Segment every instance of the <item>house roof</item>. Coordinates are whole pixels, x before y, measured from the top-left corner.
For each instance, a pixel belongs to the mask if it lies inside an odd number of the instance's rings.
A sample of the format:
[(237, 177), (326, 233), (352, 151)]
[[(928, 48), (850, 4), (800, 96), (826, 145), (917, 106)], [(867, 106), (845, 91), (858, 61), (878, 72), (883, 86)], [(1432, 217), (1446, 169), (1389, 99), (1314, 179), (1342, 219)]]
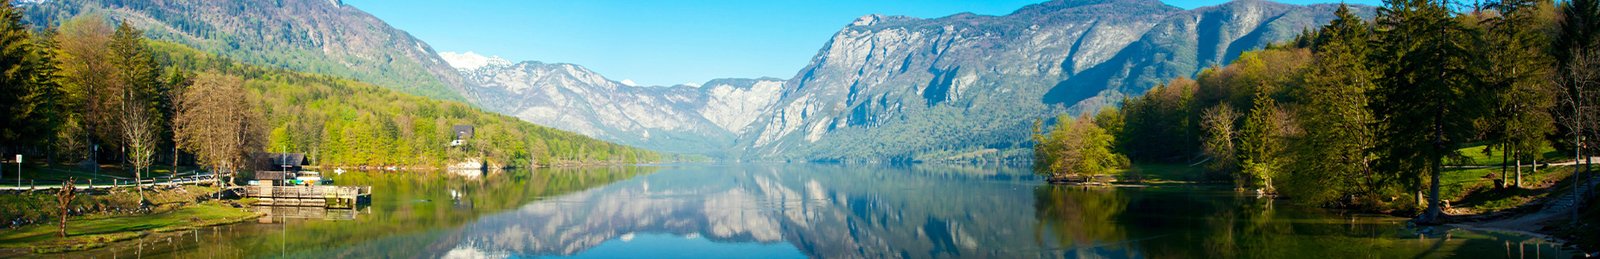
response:
[(288, 167), (309, 165), (308, 161), (305, 159), (305, 155), (300, 153), (269, 153), (266, 158), (269, 160), (269, 165), (274, 168)]

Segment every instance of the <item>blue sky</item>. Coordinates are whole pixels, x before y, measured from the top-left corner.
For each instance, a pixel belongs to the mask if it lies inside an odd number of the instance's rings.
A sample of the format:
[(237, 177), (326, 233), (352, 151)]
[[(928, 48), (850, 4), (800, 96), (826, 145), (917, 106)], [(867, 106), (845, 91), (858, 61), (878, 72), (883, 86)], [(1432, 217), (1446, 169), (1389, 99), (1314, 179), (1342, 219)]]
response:
[[(645, 0), (483, 0), (465, 1), (410, 0), (343, 0), (347, 4), (368, 12), (428, 43), (439, 52), (472, 52), (488, 56), (499, 56), (514, 62), (529, 60), (580, 64), (615, 80), (630, 80), (641, 85), (697, 84), (715, 78), (768, 76), (788, 79), (802, 68), (833, 34), (855, 18), (868, 14), (904, 15), (927, 18), (940, 17), (962, 12), (993, 15), (1003, 15), (1040, 0), (699, 0), (673, 1)], [(1168, 4), (1188, 9), (1226, 2), (1221, 0), (1167, 0)], [(1295, 0), (1279, 2), (1299, 4), (1329, 2), (1325, 0)], [(1353, 0), (1349, 3), (1378, 5), (1380, 0)]]

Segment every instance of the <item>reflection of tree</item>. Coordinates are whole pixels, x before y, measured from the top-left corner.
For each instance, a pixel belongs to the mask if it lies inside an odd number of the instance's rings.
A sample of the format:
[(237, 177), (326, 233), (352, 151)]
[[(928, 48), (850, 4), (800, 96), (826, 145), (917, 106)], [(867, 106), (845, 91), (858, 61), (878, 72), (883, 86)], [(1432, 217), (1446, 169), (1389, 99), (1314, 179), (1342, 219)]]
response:
[[(435, 245), (441, 243), (451, 243), (460, 236), (452, 234), (456, 229), (488, 214), (516, 208), (534, 201), (605, 185), (651, 172), (653, 168), (622, 167), (614, 168), (521, 170), (495, 174), (475, 180), (465, 180), (440, 172), (398, 172), (347, 173), (333, 178), (340, 185), (368, 185), (373, 187), (371, 212), (357, 217), (355, 221), (294, 221), (280, 225), (244, 225), (236, 227), (259, 229), (253, 233), (233, 233), (238, 236), (216, 244), (205, 244), (191, 254), (176, 257), (205, 257), (209, 254), (274, 254), (285, 249), (291, 257), (319, 258), (331, 254), (341, 257), (437, 257), (452, 247)], [(471, 202), (472, 206), (464, 208), (455, 205), (450, 193), (452, 189), (462, 194), (461, 199)]]
[[(1044, 246), (1052, 245), (1081, 252), (1105, 253), (1109, 247), (1124, 252), (1129, 249), (1122, 242), (1128, 239), (1128, 233), (1116, 219), (1126, 211), (1129, 200), (1115, 189), (1107, 188), (1087, 188), (1072, 186), (1061, 186), (1048, 185), (1035, 188), (1035, 214), (1039, 221), (1035, 228), (1035, 239)], [(1056, 244), (1043, 244), (1052, 239)], [(1054, 236), (1045, 236), (1047, 232)]]

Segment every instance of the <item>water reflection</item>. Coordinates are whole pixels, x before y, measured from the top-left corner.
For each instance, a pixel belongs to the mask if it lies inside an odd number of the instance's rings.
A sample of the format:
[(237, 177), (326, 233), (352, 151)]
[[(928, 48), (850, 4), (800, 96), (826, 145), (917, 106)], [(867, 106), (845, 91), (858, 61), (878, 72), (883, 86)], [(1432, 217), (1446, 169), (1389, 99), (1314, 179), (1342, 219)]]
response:
[[(1346, 257), (1430, 257), (1475, 256), (1483, 252), (1506, 253), (1504, 246), (1484, 242), (1526, 242), (1529, 238), (1458, 230), (1444, 231), (1451, 237), (1430, 239), (1401, 229), (1399, 219), (1381, 216), (1336, 214), (1323, 209), (1289, 206), (1213, 188), (1086, 188), (1040, 185), (1026, 171), (975, 167), (878, 167), (815, 165), (745, 166), (664, 168), (659, 173), (526, 205), (511, 212), (486, 217), (465, 227), (452, 250), (510, 256), (588, 256), (603, 245), (626, 241), (638, 233), (686, 238), (705, 238), (728, 246), (750, 244), (788, 244), (810, 257), (1036, 257), (1277, 258), (1319, 255)], [(704, 253), (719, 254), (719, 247), (710, 247)], [(786, 249), (768, 254), (782, 256)], [(645, 249), (634, 255), (650, 255)]]
[(485, 258), (565, 256), (582, 257), (692, 257), (781, 258), (804, 257), (852, 258), (1043, 257), (1127, 257), (1134, 258), (1475, 257), (1503, 255), (1510, 257), (1569, 257), (1573, 255), (1538, 240), (1513, 234), (1451, 230), (1429, 237), (1401, 229), (1398, 219), (1381, 216), (1342, 214), (1242, 196), (1223, 189), (1184, 187), (1126, 188), (1080, 188), (1046, 185), (1023, 169), (934, 166), (780, 165), (700, 165), (493, 172), (474, 177), (440, 173), (347, 173), (337, 177), (340, 184), (375, 186), (372, 206), (349, 212), (276, 210), (270, 224), (252, 222), (191, 231), (158, 234), (69, 257), (157, 256), (192, 257), (409, 257)]
[(1018, 254), (1011, 244), (1026, 245), (1027, 231), (1032, 222), (1027, 193), (1018, 190), (1031, 188), (1032, 179), (1023, 172), (1011, 170), (996, 178), (998, 170), (950, 170), (898, 169), (864, 170), (842, 166), (788, 165), (782, 166), (731, 166), (711, 168), (667, 168), (660, 173), (528, 205), (508, 213), (486, 217), (465, 228), (460, 249), (496, 251), (525, 255), (573, 255), (628, 233), (664, 233), (681, 236), (695, 235), (721, 242), (790, 243), (814, 257), (930, 257), (976, 255), (1006, 256)]

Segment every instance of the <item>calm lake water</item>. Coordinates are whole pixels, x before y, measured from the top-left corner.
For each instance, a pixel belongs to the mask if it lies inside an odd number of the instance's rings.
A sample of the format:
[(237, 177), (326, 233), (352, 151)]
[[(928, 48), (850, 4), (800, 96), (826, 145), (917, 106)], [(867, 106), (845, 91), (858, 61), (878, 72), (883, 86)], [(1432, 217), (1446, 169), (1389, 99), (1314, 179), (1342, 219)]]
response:
[(799, 258), (966, 257), (993, 258), (1064, 257), (1175, 258), (1409, 258), (1457, 257), (1567, 258), (1573, 255), (1541, 240), (1513, 234), (1452, 229), (1425, 236), (1403, 228), (1401, 219), (1383, 216), (1345, 214), (1238, 195), (1226, 189), (1199, 187), (1107, 188), (1089, 189), (1045, 185), (1022, 169), (980, 167), (773, 164), (769, 165), (691, 165), (514, 171), (471, 177), (440, 173), (348, 173), (332, 177), (340, 185), (373, 185), (372, 205), (355, 210), (277, 209), (262, 222), (251, 222), (177, 233), (158, 234), (100, 249), (65, 255), (71, 257), (277, 257), (310, 258), (352, 257), (501, 258), (564, 257), (583, 258)]

